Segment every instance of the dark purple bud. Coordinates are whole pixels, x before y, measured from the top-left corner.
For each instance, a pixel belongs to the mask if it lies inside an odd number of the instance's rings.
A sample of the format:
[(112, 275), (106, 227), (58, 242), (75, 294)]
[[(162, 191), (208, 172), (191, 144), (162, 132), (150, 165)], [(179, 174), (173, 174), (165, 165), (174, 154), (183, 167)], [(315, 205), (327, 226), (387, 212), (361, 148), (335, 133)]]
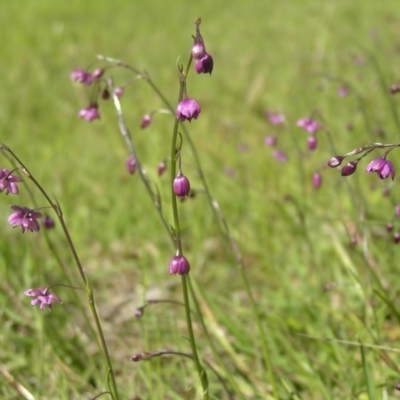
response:
[(316, 149), (317, 147), (317, 140), (315, 136), (314, 135), (310, 135), (307, 140), (307, 148), (312, 151)]
[(400, 90), (400, 86), (399, 84), (395, 84), (390, 87), (390, 92), (391, 94), (395, 94), (399, 92)]
[(126, 167), (127, 171), (131, 174), (134, 174), (136, 170), (136, 161), (131, 154), (127, 159), (126, 162)]
[(143, 316), (144, 312), (144, 308), (142, 307), (138, 307), (135, 311), (134, 315), (135, 315), (136, 318), (141, 318)]
[(108, 100), (110, 96), (110, 92), (109, 92), (108, 88), (104, 88), (104, 89), (101, 94), (102, 99), (104, 100)]
[(167, 167), (167, 166), (165, 162), (161, 162), (158, 164), (157, 171), (158, 175), (161, 176), (162, 176), (165, 171), (166, 171)]
[(396, 245), (397, 244), (400, 242), (400, 234), (399, 232), (395, 232), (393, 235), (393, 241)]
[(185, 275), (189, 273), (190, 269), (190, 265), (187, 259), (183, 256), (175, 256), (170, 260), (169, 267), (169, 273), (172, 275), (178, 274), (181, 275)]
[(343, 176), (347, 176), (351, 175), (356, 171), (357, 165), (358, 162), (356, 161), (350, 161), (352, 162), (348, 162), (342, 169), (341, 175)]
[(187, 98), (183, 100), (177, 105), (176, 112), (176, 117), (182, 121), (184, 121), (188, 120), (190, 123), (192, 119), (197, 119), (197, 118), (200, 114), (201, 110), (200, 106), (196, 100), (189, 98)]
[(194, 61), (194, 67), (197, 73), (208, 73), (211, 75), (213, 68), (213, 58), (207, 53), (206, 53), (203, 58)]
[(385, 226), (387, 232), (391, 232), (393, 230), (394, 226), (392, 223), (387, 223), (386, 226), (386, 228)]
[(177, 197), (182, 198), (183, 198), (189, 195), (190, 191), (190, 183), (187, 177), (183, 175), (183, 174), (179, 172), (175, 178), (173, 182), (173, 190)]
[(55, 224), (54, 220), (49, 216), (47, 215), (43, 217), (42, 221), (42, 225), (43, 225), (45, 229), (50, 229), (54, 228)]
[(315, 189), (319, 189), (321, 187), (322, 183), (322, 177), (320, 173), (317, 172), (313, 174), (312, 181), (313, 186)]
[(334, 156), (328, 161), (327, 166), (331, 168), (335, 168), (341, 164), (344, 158), (345, 157), (339, 156)]

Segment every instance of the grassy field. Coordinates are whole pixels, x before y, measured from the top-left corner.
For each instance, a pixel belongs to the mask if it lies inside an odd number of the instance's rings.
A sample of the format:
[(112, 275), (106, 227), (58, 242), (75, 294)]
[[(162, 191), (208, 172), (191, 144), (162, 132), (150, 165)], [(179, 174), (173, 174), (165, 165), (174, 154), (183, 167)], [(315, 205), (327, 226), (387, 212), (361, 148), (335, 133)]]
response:
[[(91, 88), (72, 82), (68, 75), (77, 67), (92, 68), (98, 53), (121, 60), (148, 74), (174, 108), (179, 94), (177, 62), (186, 65), (195, 34), (194, 18), (202, 16), (201, 30), (209, 53), (215, 58), (212, 76), (190, 72), (187, 81), (188, 95), (202, 104), (199, 119), (183, 125), (182, 168), (197, 196), (178, 203), (183, 249), (190, 262), (191, 309), (198, 353), (207, 370), (210, 399), (365, 400), (400, 398), (396, 386), (400, 380), (400, 322), (397, 247), (392, 235), (400, 230), (400, 221), (395, 209), (400, 200), (397, 178), (384, 180), (364, 172), (368, 162), (384, 152), (378, 150), (361, 161), (355, 174), (343, 179), (339, 169), (326, 168), (327, 160), (373, 142), (396, 143), (400, 130), (400, 94), (391, 96), (389, 88), (400, 79), (400, 7), (396, 1), (329, 0), (201, 1), (40, 1), (1, 1), (0, 6), (1, 44), (0, 142), (10, 147), (50, 195), (60, 203), (68, 229), (93, 289), (121, 399), (205, 399), (191, 352), (180, 277), (168, 275), (168, 262), (176, 251), (138, 173), (129, 176), (124, 166), (129, 151), (120, 133), (112, 100), (101, 102), (101, 119), (89, 123), (76, 117), (80, 109), (88, 105)], [(48, 203), (27, 177), (22, 174), (19, 196), (1, 194), (0, 205), (0, 399), (93, 399), (107, 389), (107, 369), (84, 291), (54, 286), (63, 303), (54, 305), (52, 312), (31, 308), (25, 289), (67, 283), (85, 290), (58, 220), (55, 229), (23, 233), (7, 224), (11, 205), (42, 207)], [(169, 172), (158, 178), (156, 165), (169, 157), (174, 117), (158, 113), (148, 129), (139, 129), (143, 114), (166, 106), (144, 81), (138, 80), (128, 86), (120, 103), (137, 152), (153, 188), (159, 191), (167, 224), (173, 225)], [(308, 134), (295, 123), (310, 115), (323, 126), (317, 133), (318, 147), (313, 152), (307, 149)], [(198, 154), (209, 191), (205, 187), (184, 133), (186, 127)], [(136, 354), (165, 350), (172, 353), (137, 362), (130, 360)], [(108, 71), (118, 86), (133, 75), (115, 68)], [(266, 116), (267, 111), (284, 114), (284, 124), (274, 126)], [(221, 223), (213, 210), (209, 195), (217, 202), (227, 224)], [(13, 162), (2, 151), (0, 168), (13, 169)], [(312, 177), (317, 171), (323, 177), (320, 189), (313, 188)], [(265, 136), (277, 136), (276, 149), (263, 144)], [(272, 153), (277, 149), (286, 153), (288, 160), (280, 163)], [(146, 306), (143, 317), (135, 318), (136, 310), (150, 300), (157, 301)], [(396, 149), (387, 156), (397, 168)], [(337, 94), (344, 86), (349, 91), (344, 97)]]

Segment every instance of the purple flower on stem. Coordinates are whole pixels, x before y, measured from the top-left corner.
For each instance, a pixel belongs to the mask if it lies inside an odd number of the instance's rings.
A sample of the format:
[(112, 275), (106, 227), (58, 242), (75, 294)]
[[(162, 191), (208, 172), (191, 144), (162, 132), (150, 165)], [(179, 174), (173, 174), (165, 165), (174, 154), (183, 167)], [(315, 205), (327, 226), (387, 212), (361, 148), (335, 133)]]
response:
[(50, 216), (46, 215), (42, 218), (42, 224), (45, 229), (53, 229), (55, 225), (55, 223), (53, 219)]
[(10, 171), (7, 169), (0, 169), (0, 193), (5, 190), (6, 190), (6, 196), (10, 193), (17, 195), (19, 192), (19, 187), (18, 189), (17, 183), (22, 181), (18, 176), (12, 175)]
[(207, 52), (201, 59), (197, 60), (194, 61), (194, 67), (195, 69), (198, 74), (203, 73), (208, 73), (211, 75), (213, 69), (214, 61), (213, 63), (213, 59)]
[(327, 166), (331, 168), (335, 168), (341, 164), (344, 158), (343, 156), (334, 156), (328, 161)]
[(100, 115), (98, 110), (98, 106), (97, 103), (93, 103), (87, 107), (80, 110), (78, 114), (78, 117), (86, 120), (90, 122), (96, 119), (100, 119)]
[(76, 68), (70, 75), (70, 77), (71, 79), (83, 84), (90, 85), (92, 82), (92, 74), (82, 68)]
[(166, 171), (167, 167), (166, 163), (163, 161), (159, 163), (157, 169), (158, 176), (162, 176), (165, 171)]
[(264, 140), (264, 144), (267, 146), (275, 146), (277, 144), (277, 140), (276, 136), (268, 135), (270, 136), (266, 136)]
[(298, 126), (304, 129), (313, 135), (320, 127), (321, 126), (319, 122), (309, 117), (304, 117), (306, 118), (299, 119), (297, 122), (297, 126)]
[(392, 180), (394, 179), (395, 175), (395, 169), (393, 165), (390, 161), (386, 160), (386, 158), (381, 157), (373, 160), (367, 165), (366, 170), (367, 173), (371, 173), (376, 172), (380, 178), (381, 179), (385, 179), (391, 176)]
[(144, 129), (148, 127), (151, 123), (152, 122), (152, 118), (150, 114), (146, 114), (142, 117), (141, 122), (141, 124), (140, 125), (142, 129)]
[(103, 75), (105, 71), (103, 68), (99, 68), (95, 70), (94, 70), (92, 74), (91, 72), (91, 77), (93, 81), (96, 80), (100, 79)]
[(287, 161), (288, 159), (287, 154), (280, 150), (274, 150), (273, 153), (273, 155), (278, 161), (283, 163)]
[(121, 98), (123, 95), (125, 90), (124, 87), (116, 87), (114, 90), (114, 94), (119, 98)]
[(26, 230), (35, 231), (40, 231), (40, 226), (37, 219), (41, 217), (41, 213), (30, 209), (26, 207), (20, 207), (15, 205), (10, 207), (15, 211), (9, 216), (8, 221), (13, 227), (21, 226), (23, 234)]
[(177, 106), (176, 111), (176, 117), (182, 121), (184, 121), (188, 120), (190, 123), (192, 119), (197, 119), (201, 111), (201, 108), (197, 101), (191, 98), (186, 97), (185, 99), (180, 102)]
[(189, 179), (180, 172), (179, 172), (175, 178), (173, 182), (173, 190), (177, 197), (181, 198), (182, 199), (189, 195), (190, 191), (190, 184)]
[(356, 170), (358, 162), (356, 161), (350, 161), (342, 168), (341, 175), (344, 176), (348, 176), (353, 174)]
[(284, 123), (285, 119), (284, 115), (280, 113), (271, 112), (267, 111), (266, 115), (270, 122), (274, 125), (279, 125), (283, 123)]
[(313, 186), (315, 189), (319, 189), (321, 187), (322, 183), (322, 177), (320, 173), (317, 172), (313, 174), (312, 181)]
[(136, 166), (136, 161), (132, 155), (131, 155), (127, 158), (126, 163), (126, 168), (129, 173), (133, 175), (135, 173), (137, 165)]
[(31, 305), (34, 306), (38, 304), (40, 304), (40, 309), (43, 310), (47, 307), (50, 311), (52, 308), (52, 304), (53, 302), (57, 302), (61, 303), (60, 299), (57, 295), (50, 293), (48, 289), (46, 288), (40, 288), (36, 289), (29, 289), (24, 292), (25, 295), (33, 297), (37, 297), (35, 299), (31, 300)]
[(185, 275), (189, 273), (190, 269), (190, 265), (188, 261), (184, 256), (178, 255), (173, 257), (170, 261), (169, 266), (169, 273), (172, 275), (178, 274), (181, 275)]
[(317, 139), (314, 135), (310, 135), (307, 140), (307, 148), (312, 151), (316, 149), (318, 144)]

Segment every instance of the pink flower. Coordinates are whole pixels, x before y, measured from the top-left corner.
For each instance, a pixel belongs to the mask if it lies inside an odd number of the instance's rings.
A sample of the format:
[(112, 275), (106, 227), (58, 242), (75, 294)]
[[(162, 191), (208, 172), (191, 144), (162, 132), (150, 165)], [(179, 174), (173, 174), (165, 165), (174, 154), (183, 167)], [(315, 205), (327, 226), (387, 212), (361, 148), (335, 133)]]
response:
[(140, 125), (142, 129), (144, 129), (148, 127), (151, 123), (152, 122), (152, 118), (150, 114), (146, 114), (142, 117), (141, 122), (141, 124)]
[(136, 166), (136, 161), (131, 154), (127, 159), (126, 162), (126, 168), (129, 173), (133, 175), (135, 173), (137, 165)]
[(82, 68), (76, 68), (70, 75), (70, 77), (71, 79), (83, 84), (90, 85), (92, 82), (92, 74)]
[(87, 107), (80, 110), (78, 116), (78, 117), (86, 120), (90, 122), (96, 119), (100, 119), (100, 115), (98, 110), (98, 106), (95, 102)]
[(278, 125), (284, 123), (285, 119), (284, 115), (280, 113), (271, 112), (267, 111), (266, 115), (270, 122), (274, 125)]
[(15, 212), (9, 216), (8, 221), (13, 227), (21, 226), (23, 234), (26, 230), (35, 231), (40, 231), (40, 226), (37, 220), (41, 215), (39, 212), (32, 210), (26, 207), (12, 206), (11, 207)]
[(283, 163), (287, 161), (288, 159), (287, 154), (280, 150), (274, 150), (273, 153), (273, 155), (278, 161)]
[(313, 174), (312, 181), (313, 186), (315, 189), (319, 189), (321, 187), (322, 183), (322, 177), (320, 173), (317, 172)]
[(22, 181), (18, 176), (12, 175), (8, 169), (0, 169), (0, 193), (5, 190), (6, 190), (6, 196), (10, 193), (17, 195), (19, 193), (19, 189), (17, 185), (17, 183)]
[(201, 110), (200, 106), (196, 100), (189, 98), (187, 98), (183, 100), (177, 105), (176, 112), (176, 117), (180, 119), (182, 121), (186, 121), (187, 119), (190, 123), (192, 119), (197, 119), (197, 118), (200, 114)]
[(275, 136), (269, 135), (271, 136), (266, 136), (264, 140), (264, 144), (267, 146), (275, 146), (277, 144), (277, 140), (276, 136)]
[(31, 300), (31, 305), (34, 306), (38, 304), (40, 304), (40, 309), (43, 310), (46, 306), (50, 311), (52, 308), (52, 304), (53, 302), (57, 302), (61, 303), (61, 301), (59, 297), (54, 294), (51, 294), (47, 288), (40, 288), (36, 289), (29, 289), (24, 292), (25, 295), (33, 297), (37, 297), (35, 299)]
[(385, 158), (381, 157), (382, 158), (377, 158), (373, 160), (367, 165), (366, 170), (367, 173), (371, 173), (376, 172), (380, 178), (381, 179), (385, 179), (391, 176), (392, 180), (394, 179), (395, 175), (395, 169), (392, 163)]
[(189, 273), (190, 269), (190, 265), (187, 259), (183, 256), (175, 256), (170, 260), (169, 267), (169, 273), (172, 275), (177, 274), (181, 275), (185, 275)]
[(310, 133), (313, 134), (320, 128), (320, 123), (317, 121), (309, 117), (304, 117), (306, 118), (299, 119), (297, 122), (297, 126), (298, 126), (304, 129)]
[(188, 178), (181, 173), (179, 172), (176, 176), (173, 182), (173, 190), (177, 197), (182, 198), (180, 199), (184, 198), (189, 195), (190, 191), (190, 182)]

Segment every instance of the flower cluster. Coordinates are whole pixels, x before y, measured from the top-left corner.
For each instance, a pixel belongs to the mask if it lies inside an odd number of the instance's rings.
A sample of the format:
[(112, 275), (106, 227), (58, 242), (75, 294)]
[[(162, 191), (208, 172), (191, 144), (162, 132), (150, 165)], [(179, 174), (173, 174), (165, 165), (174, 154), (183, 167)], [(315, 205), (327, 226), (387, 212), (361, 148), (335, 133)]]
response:
[(321, 128), (321, 124), (316, 120), (310, 117), (306, 117), (299, 119), (297, 122), (297, 126), (303, 129), (309, 133), (309, 135), (307, 141), (307, 148), (310, 150), (315, 150), (317, 147), (317, 140), (316, 135), (317, 131)]

